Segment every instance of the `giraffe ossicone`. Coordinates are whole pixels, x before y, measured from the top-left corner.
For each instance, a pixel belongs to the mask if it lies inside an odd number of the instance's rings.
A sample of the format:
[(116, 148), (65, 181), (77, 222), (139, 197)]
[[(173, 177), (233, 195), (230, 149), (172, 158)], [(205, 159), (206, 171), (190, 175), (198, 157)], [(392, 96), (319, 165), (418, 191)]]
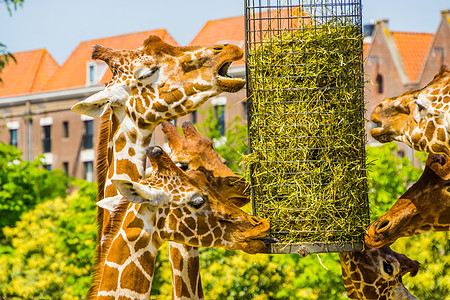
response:
[(450, 231), (450, 158), (442, 154), (429, 154), (426, 163), (425, 169), (419, 180), (408, 189), (394, 204), (390, 209), (370, 225), (365, 235), (365, 242), (369, 247), (376, 248), (395, 242), (398, 238), (403, 237), (411, 236), (430, 231)]
[(438, 74), (424, 88), (406, 92), (396, 97), (389, 97), (382, 100), (375, 108), (371, 118), (376, 127), (371, 130), (371, 135), (377, 140), (383, 143), (393, 141), (403, 142), (412, 148), (416, 150), (430, 153), (450, 155), (450, 70), (444, 65)]
[(249, 185), (242, 177), (238, 176), (224, 164), (225, 160), (217, 154), (213, 147), (212, 141), (201, 136), (191, 122), (187, 121), (182, 124), (182, 129), (184, 136), (180, 134), (175, 126), (170, 123), (162, 123), (162, 129), (167, 138), (169, 147), (171, 149), (170, 156), (174, 162), (189, 170), (201, 170), (205, 175), (213, 187), (220, 193), (227, 196), (225, 197), (237, 206), (242, 207), (250, 201), (249, 194)]

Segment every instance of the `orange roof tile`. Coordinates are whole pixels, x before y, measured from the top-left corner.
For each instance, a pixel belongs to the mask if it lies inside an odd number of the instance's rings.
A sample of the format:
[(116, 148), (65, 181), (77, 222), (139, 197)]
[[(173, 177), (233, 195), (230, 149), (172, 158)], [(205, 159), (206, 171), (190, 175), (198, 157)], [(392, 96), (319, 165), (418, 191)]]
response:
[(423, 33), (401, 32), (392, 32), (392, 37), (395, 43), (402, 60), (405, 71), (410, 81), (417, 81), (423, 66), (426, 56), (429, 51), (434, 35), (430, 33)]
[(55, 73), (58, 70), (59, 66), (52, 56), (48, 53), (46, 49), (40, 49), (36, 50), (14, 53), (17, 63), (11, 60), (9, 64), (3, 69), (0, 75), (3, 81), (0, 85), (0, 97), (12, 96), (30, 93), (39, 90)]
[[(238, 16), (236, 17), (232, 17), (208, 21), (204, 26), (189, 44), (190, 45), (211, 45), (223, 43), (234, 44), (244, 49), (245, 45), (245, 21), (244, 16)], [(300, 15), (299, 9), (294, 7), (289, 9), (283, 9), (279, 11), (270, 10), (260, 13), (262, 14), (256, 13), (255, 18), (260, 19), (260, 21), (255, 22), (256, 30), (259, 30), (261, 25), (264, 28), (268, 27), (269, 21), (272, 28), (285, 28), (299, 25), (295, 22), (286, 17), (293, 15)], [(244, 65), (244, 59), (233, 63), (233, 66)], [(268, 19), (273, 18), (280, 18), (281, 22), (272, 22)], [(309, 19), (305, 19), (304, 22), (309, 22)], [(259, 37), (255, 37), (257, 40)]]
[[(43, 88), (42, 90), (55, 90), (76, 88), (80, 88), (86, 86), (86, 73), (87, 63), (92, 61), (91, 56), (93, 50), (92, 46), (98, 44), (107, 47), (118, 49), (135, 49), (141, 46), (144, 40), (151, 34), (160, 36), (165, 42), (174, 45), (178, 45), (178, 44), (165, 29), (159, 29), (157, 30), (147, 31), (99, 39), (81, 42), (53, 77), (48, 82)], [(112, 75), (109, 69), (108, 69), (98, 84), (105, 83), (110, 79)]]
[[(189, 44), (190, 45), (211, 45), (223, 43), (233, 44), (238, 46), (243, 49), (245, 45), (245, 41), (244, 16), (239, 16), (237, 17), (233, 17), (222, 19), (208, 21), (204, 26)], [(232, 64), (234, 66), (243, 65), (245, 61), (241, 60)]]

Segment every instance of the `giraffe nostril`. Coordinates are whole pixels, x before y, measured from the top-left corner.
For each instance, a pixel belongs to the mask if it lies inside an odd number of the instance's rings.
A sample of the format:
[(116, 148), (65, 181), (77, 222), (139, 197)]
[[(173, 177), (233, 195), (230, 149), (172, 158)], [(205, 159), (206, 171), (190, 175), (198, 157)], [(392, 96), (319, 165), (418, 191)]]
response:
[(261, 219), (255, 216), (251, 216), (251, 221), (255, 223), (255, 224), (259, 224), (261, 221)]
[(387, 220), (384, 221), (378, 224), (377, 228), (376, 229), (378, 232), (383, 231), (387, 229), (387, 226), (391, 223)]
[(215, 46), (211, 49), (218, 51), (224, 50), (222, 49), (225, 47), (222, 46)]

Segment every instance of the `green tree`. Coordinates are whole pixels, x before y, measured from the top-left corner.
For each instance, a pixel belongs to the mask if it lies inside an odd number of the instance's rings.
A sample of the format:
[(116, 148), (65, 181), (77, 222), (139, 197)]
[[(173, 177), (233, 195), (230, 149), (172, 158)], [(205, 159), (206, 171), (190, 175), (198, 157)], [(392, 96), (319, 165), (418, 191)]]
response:
[[(211, 139), (214, 143), (214, 148), (219, 155), (227, 161), (227, 166), (235, 172), (239, 172), (239, 162), (242, 155), (248, 150), (247, 139), (247, 127), (242, 124), (242, 119), (237, 115), (232, 122), (225, 124), (225, 136), (221, 135), (218, 118), (217, 118), (212, 106), (209, 106), (206, 110), (201, 112), (206, 116), (206, 120), (196, 126), (200, 134)], [(219, 106), (219, 113), (222, 108)]]
[(96, 243), (96, 189), (95, 184), (89, 183), (80, 180), (75, 183), (79, 187), (78, 191), (64, 198), (59, 197), (39, 204), (32, 210), (24, 214), (15, 227), (5, 227), (3, 231), (8, 241), (14, 247), (0, 255), (0, 295), (8, 299), (14, 297), (22, 299), (79, 299), (83, 297), (89, 285), (92, 260)]
[[(17, 62), (15, 58), (11, 53), (7, 51), (6, 45), (2, 43), (0, 43), (0, 74), (3, 69), (10, 61), (11, 60), (15, 62)], [(15, 10), (23, 5), (24, 0), (1, 0), (2, 1), (0, 3), (4, 3), (10, 15), (12, 15), (12, 11)], [(0, 82), (2, 82), (1, 78), (0, 77)]]
[(0, 229), (5, 226), (13, 226), (23, 213), (33, 208), (36, 204), (59, 196), (62, 197), (66, 196), (67, 185), (69, 180), (61, 170), (48, 171), (42, 167), (41, 159), (39, 158), (31, 162), (25, 161), (21, 159), (21, 153), (17, 148), (0, 142)]
[[(398, 150), (397, 144), (392, 143), (384, 144), (380, 147), (367, 147), (368, 174), (369, 194), (371, 217), (371, 221), (374, 221), (390, 208), (393, 204), (407, 189), (412, 183), (416, 182), (422, 173), (421, 169), (412, 165), (411, 160), (406, 157), (401, 157), (394, 155)], [(416, 153), (423, 163), (428, 155), (423, 153)]]

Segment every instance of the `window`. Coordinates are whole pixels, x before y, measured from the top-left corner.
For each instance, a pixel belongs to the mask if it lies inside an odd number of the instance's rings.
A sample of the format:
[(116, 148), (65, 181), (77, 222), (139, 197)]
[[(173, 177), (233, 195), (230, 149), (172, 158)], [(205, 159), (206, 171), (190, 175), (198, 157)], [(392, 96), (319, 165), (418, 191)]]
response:
[(51, 171), (52, 167), (51, 169), (51, 164), (45, 164), (43, 165), (44, 167), (47, 171)]
[(43, 152), (46, 153), (50, 153), (51, 151), (51, 125), (46, 125), (48, 126), (42, 126), (43, 130)]
[(191, 122), (194, 124), (198, 123), (197, 122), (197, 112), (196, 110), (192, 112), (191, 115)]
[(225, 105), (215, 105), (214, 107), (214, 111), (216, 119), (218, 120), (218, 124), (217, 125), (221, 135), (224, 136), (225, 134)]
[(91, 161), (89, 162), (84, 162), (84, 179), (89, 182), (93, 182), (94, 181), (93, 174), (93, 162)]
[(383, 93), (383, 79), (382, 75), (378, 74), (376, 78), (376, 80), (377, 90), (379, 94)]
[(63, 137), (67, 138), (68, 136), (69, 138), (69, 123), (68, 121), (64, 121), (63, 124)]
[(63, 162), (63, 171), (64, 171), (66, 176), (69, 176), (69, 162)]
[(95, 65), (91, 65), (87, 66), (89, 67), (89, 78), (88, 83), (94, 83), (96, 82), (95, 73)]
[(10, 134), (10, 145), (16, 147), (18, 146), (18, 130), (16, 129), (11, 129), (9, 130)]
[(93, 149), (93, 120), (87, 120), (82, 122), (84, 122), (83, 146), (83, 148), (86, 149)]

